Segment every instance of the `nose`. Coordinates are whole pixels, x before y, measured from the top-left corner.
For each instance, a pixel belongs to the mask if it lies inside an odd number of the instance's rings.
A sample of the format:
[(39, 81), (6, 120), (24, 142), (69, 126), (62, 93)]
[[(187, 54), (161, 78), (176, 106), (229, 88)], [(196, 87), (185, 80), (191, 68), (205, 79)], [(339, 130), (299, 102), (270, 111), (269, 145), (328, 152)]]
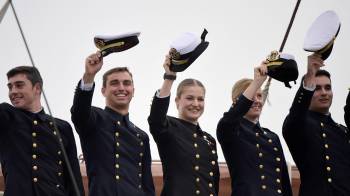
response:
[(120, 83), (118, 86), (118, 90), (121, 91), (123, 91), (125, 88), (124, 84)]
[(192, 103), (192, 105), (197, 106), (199, 105), (199, 101), (196, 99), (194, 99)]
[(321, 88), (321, 94), (324, 95), (328, 92), (327, 91), (325, 88)]

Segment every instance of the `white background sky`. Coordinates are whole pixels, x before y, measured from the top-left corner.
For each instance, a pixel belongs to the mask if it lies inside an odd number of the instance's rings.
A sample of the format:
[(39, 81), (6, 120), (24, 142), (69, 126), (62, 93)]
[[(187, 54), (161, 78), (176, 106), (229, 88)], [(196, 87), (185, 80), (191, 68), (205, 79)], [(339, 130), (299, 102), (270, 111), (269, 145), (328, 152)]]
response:
[[(200, 120), (201, 128), (216, 137), (216, 126), (218, 121), (231, 104), (230, 92), (234, 82), (243, 77), (253, 77), (253, 66), (259, 64), (271, 50), (278, 50), (297, 0), (246, 0), (242, 1), (232, 0), (179, 0), (175, 1), (163, 0), (130, 0), (126, 1), (110, 0), (63, 0), (59, 1), (27, 0), (13, 0), (35, 62), (43, 77), (45, 90), (54, 116), (70, 121), (70, 110), (76, 84), (83, 74), (85, 57), (96, 50), (92, 40), (95, 34), (107, 34), (111, 35), (136, 30), (141, 32), (139, 45), (125, 52), (111, 54), (104, 59), (104, 66), (97, 76), (93, 105), (104, 107), (104, 98), (100, 92), (102, 73), (115, 66), (128, 66), (134, 75), (136, 93), (130, 107), (130, 119), (149, 134), (147, 120), (153, 94), (161, 85), (163, 72), (162, 63), (169, 48), (169, 43), (182, 32), (190, 31), (200, 35), (204, 27), (208, 29), (207, 39), (210, 43), (208, 49), (185, 72), (179, 73), (175, 86), (182, 80), (189, 77), (196, 78), (203, 82), (207, 90), (205, 111)], [(333, 89), (335, 94), (331, 111), (333, 118), (338, 122), (343, 124), (343, 108), (350, 83), (349, 79), (350, 23), (350, 2), (346, 0), (302, 0), (284, 51), (294, 55), (298, 63), (300, 75), (305, 74), (307, 53), (302, 48), (305, 33), (315, 18), (325, 10), (335, 10), (343, 23), (330, 58), (326, 62), (326, 69), (332, 73)], [(14, 66), (31, 64), (10, 7), (0, 26), (0, 102), (8, 102), (6, 72)], [(260, 120), (261, 124), (278, 134), (282, 142), (287, 160), (292, 163), (292, 159), (282, 137), (281, 130), (282, 124), (300, 82), (299, 76), (298, 84), (289, 89), (279, 82), (273, 81), (270, 91), (271, 105), (266, 105)], [(150, 134), (152, 154), (154, 160), (159, 159), (157, 148)], [(178, 116), (173, 96), (168, 115)], [(219, 147), (219, 161), (224, 161), (220, 146)], [(76, 134), (79, 154), (81, 151), (79, 139)], [(0, 0), (0, 7), (4, 4), (5, 0)], [(175, 94), (175, 88), (171, 91)]]

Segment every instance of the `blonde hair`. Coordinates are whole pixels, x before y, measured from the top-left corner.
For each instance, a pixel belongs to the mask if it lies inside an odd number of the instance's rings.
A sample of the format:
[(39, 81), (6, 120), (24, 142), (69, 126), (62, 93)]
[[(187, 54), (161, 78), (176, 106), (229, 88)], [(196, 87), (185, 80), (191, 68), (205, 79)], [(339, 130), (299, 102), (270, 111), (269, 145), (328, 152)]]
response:
[(239, 80), (234, 84), (234, 86), (232, 88), (231, 96), (233, 104), (234, 106), (236, 103), (236, 101), (239, 96), (246, 90), (253, 80), (252, 79), (244, 78)]
[(187, 79), (185, 79), (181, 82), (180, 83), (177, 88), (176, 97), (179, 98), (180, 98), (184, 88), (190, 86), (198, 86), (202, 88), (203, 88), (205, 94), (205, 88), (203, 84), (198, 80), (190, 78)]

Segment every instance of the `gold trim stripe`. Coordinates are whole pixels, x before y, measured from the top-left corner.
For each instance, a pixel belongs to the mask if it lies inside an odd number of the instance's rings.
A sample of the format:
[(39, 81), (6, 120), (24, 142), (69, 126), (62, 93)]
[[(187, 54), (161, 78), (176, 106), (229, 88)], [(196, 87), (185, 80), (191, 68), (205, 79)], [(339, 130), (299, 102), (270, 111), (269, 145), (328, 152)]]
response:
[(125, 42), (123, 41), (119, 42), (118, 42), (111, 44), (109, 44), (101, 48), (100, 49), (100, 50), (104, 50), (112, 47), (119, 47), (125, 44)]

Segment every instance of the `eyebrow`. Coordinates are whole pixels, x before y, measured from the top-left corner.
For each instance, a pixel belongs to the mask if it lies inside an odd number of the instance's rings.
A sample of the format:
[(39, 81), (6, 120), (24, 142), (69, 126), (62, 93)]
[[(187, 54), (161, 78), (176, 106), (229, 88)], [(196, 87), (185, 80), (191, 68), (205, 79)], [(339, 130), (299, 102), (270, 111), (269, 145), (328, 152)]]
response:
[(11, 83), (7, 83), (7, 86), (12, 86), (10, 85), (16, 84), (24, 84), (26, 82), (22, 81), (17, 81), (13, 82), (13, 84)]

